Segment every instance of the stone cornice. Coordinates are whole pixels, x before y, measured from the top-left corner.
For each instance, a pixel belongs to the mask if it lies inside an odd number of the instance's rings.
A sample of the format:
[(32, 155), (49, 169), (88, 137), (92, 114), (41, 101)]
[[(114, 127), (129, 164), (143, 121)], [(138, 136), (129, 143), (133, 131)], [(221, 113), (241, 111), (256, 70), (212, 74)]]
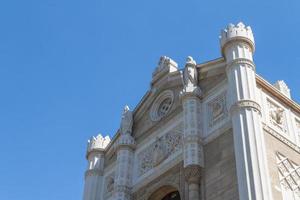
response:
[(265, 80), (260, 76), (256, 74), (256, 82), (258, 86), (259, 86), (266, 91), (277, 98), (288, 107), (292, 109), (294, 111), (300, 115), (300, 105), (294, 101), (290, 99), (283, 94), (277, 89), (272, 85)]
[(289, 139), (285, 137), (281, 134), (270, 127), (264, 123), (263, 124), (263, 128), (265, 131), (279, 140), (283, 143), (285, 144), (294, 150), (298, 153), (300, 154), (300, 147), (298, 146), (290, 140)]

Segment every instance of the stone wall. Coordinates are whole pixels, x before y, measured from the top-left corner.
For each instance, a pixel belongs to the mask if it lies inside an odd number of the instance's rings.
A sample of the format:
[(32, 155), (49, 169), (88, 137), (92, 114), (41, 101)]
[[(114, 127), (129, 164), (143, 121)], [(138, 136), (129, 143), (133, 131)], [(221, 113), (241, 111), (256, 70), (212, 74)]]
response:
[(203, 179), (202, 183), (204, 183), (202, 189), (203, 193), (202, 195), (203, 199), (210, 200), (232, 200), (239, 199), (238, 194), (238, 190), (236, 170), (234, 151), (233, 139), (232, 130), (229, 130), (211, 142), (204, 146), (205, 156), (205, 167), (203, 171)]
[(267, 161), (268, 165), (271, 184), (271, 188), (274, 200), (284, 200), (282, 196), (281, 187), (279, 177), (279, 170), (278, 165), (277, 154), (279, 153), (295, 163), (300, 164), (300, 154), (289, 146), (272, 135), (265, 131), (265, 138), (267, 154)]

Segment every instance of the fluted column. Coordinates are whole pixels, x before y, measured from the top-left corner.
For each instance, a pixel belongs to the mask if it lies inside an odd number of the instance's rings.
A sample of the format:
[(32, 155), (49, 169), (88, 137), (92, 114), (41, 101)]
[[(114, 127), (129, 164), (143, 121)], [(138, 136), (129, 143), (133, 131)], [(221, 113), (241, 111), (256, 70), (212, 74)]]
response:
[(134, 139), (131, 135), (132, 131), (133, 119), (132, 113), (126, 105), (122, 116), (121, 129), (120, 136), (117, 143), (117, 168), (115, 177), (114, 196), (114, 200), (128, 200), (132, 199), (132, 192), (131, 194), (132, 184), (133, 156), (134, 146), (135, 144)]
[(88, 161), (88, 167), (85, 173), (85, 180), (84, 191), (83, 200), (101, 200), (103, 199), (101, 190), (102, 188), (103, 180), (104, 158), (104, 151), (107, 145), (109, 144), (110, 140), (108, 136), (104, 138), (102, 135), (98, 135), (97, 137), (93, 137), (88, 141), (88, 145), (87, 154), (86, 156)]
[(261, 122), (261, 109), (259, 102), (256, 98), (256, 79), (255, 66), (253, 62), (253, 53), (255, 48), (253, 35), (250, 27), (245, 27), (243, 23), (239, 23), (237, 26), (230, 24), (227, 28), (222, 31), (221, 40), (221, 45), (222, 53), (226, 60), (227, 66), (226, 70), (228, 83), (228, 105), (233, 128), (234, 145), (237, 171), (239, 194), (240, 199), (247, 200), (267, 200), (272, 199), (269, 188), (268, 173), (266, 162), (265, 146), (263, 132)]
[(183, 138), (184, 144), (184, 171), (189, 190), (189, 200), (199, 200), (200, 196), (200, 170), (203, 165), (203, 148), (201, 142), (200, 133), (201, 129), (200, 124), (200, 101), (201, 91), (197, 84), (198, 84), (198, 76), (195, 61), (190, 57), (188, 57), (187, 60), (183, 75), (183, 81), (184, 87), (181, 93), (182, 104), (183, 106), (184, 128), (184, 134)]

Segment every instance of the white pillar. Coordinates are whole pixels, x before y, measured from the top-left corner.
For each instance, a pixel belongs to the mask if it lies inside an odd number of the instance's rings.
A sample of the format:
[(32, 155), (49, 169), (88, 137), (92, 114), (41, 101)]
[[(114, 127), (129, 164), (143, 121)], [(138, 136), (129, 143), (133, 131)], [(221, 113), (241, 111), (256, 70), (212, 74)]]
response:
[(126, 105), (122, 116), (121, 131), (120, 136), (117, 143), (117, 168), (115, 177), (114, 194), (114, 200), (130, 200), (132, 197), (131, 188), (132, 190), (132, 181), (133, 159), (133, 152), (135, 143), (134, 139), (131, 135), (132, 131), (133, 119), (132, 113)]
[(270, 189), (269, 191), (268, 170), (266, 164), (266, 158), (264, 138), (261, 121), (261, 109), (259, 102), (256, 98), (256, 79), (255, 66), (253, 62), (253, 53), (255, 48), (253, 35), (250, 27), (245, 27), (243, 23), (240, 23), (236, 25), (229, 24), (227, 28), (222, 31), (220, 38), (222, 53), (226, 60), (227, 66), (226, 70), (228, 82), (228, 106), (230, 110), (230, 114), (233, 128), (234, 144), (237, 172), (239, 193), (240, 199), (247, 200), (267, 200), (272, 199)]
[(189, 194), (189, 200), (199, 200), (200, 196), (200, 171), (203, 166), (204, 161), (203, 158), (203, 147), (201, 143), (200, 132), (201, 132), (200, 121), (200, 101), (201, 91), (197, 84), (198, 84), (198, 75), (195, 61), (190, 57), (188, 57), (187, 60), (183, 75), (183, 79), (184, 87), (181, 93), (182, 104), (183, 106), (184, 128), (184, 134), (183, 138), (184, 144), (184, 173), (188, 184)]
[(101, 196), (102, 192), (103, 177), (104, 161), (104, 151), (110, 140), (108, 136), (104, 138), (103, 139), (102, 135), (98, 135), (97, 137), (92, 137), (88, 142), (88, 148), (86, 158), (87, 156), (88, 163), (88, 167), (85, 173), (85, 182), (84, 189), (83, 200), (101, 200), (104, 198)]

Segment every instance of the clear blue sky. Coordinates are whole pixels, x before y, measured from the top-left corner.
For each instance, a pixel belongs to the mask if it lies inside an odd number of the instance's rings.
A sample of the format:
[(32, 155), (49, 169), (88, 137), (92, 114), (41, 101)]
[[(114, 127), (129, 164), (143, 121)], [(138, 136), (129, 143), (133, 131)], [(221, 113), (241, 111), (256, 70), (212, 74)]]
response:
[(255, 35), (257, 50), (255, 54), (255, 61), (258, 73), (271, 82), (281, 79), (285, 80), (291, 89), (293, 98), (300, 102), (300, 56), (299, 52), (300, 42), (300, 0), (272, 1), (251, 0), (247, 1), (233, 0), (220, 1), (212, 0), (208, 1), (192, 0), (182, 1), (166, 0), (162, 1), (154, 0), (150, 1), (82, 0), (2, 0), (0, 4), (0, 167), (0, 200), (78, 200), (82, 198), (83, 176), (86, 165), (85, 156), (86, 142), (89, 137), (98, 133), (113, 135), (119, 126), (121, 111), (126, 103), (133, 109), (150, 86), (151, 75), (161, 55), (169, 56), (183, 66), (187, 55), (191, 55), (198, 63), (220, 57), (220, 51), (218, 37), (221, 29), (231, 22), (235, 23), (242, 21), (251, 26)]

